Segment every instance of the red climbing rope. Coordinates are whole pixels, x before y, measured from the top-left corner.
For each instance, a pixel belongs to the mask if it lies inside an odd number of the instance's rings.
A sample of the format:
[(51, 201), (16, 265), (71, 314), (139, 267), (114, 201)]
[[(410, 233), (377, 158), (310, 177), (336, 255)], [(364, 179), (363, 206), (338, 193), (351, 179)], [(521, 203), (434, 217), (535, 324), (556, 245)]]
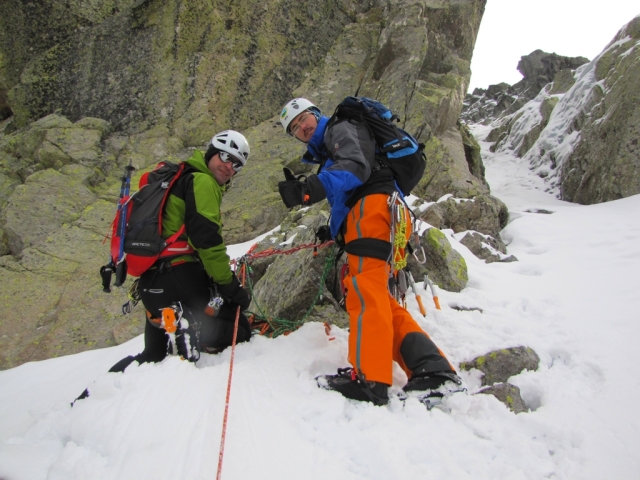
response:
[[(217, 475), (216, 479), (221, 480), (221, 475), (225, 442), (226, 438), (226, 431), (230, 398), (234, 360), (235, 348), (236, 344), (240, 313), (240, 306), (238, 306), (236, 312), (232, 344), (228, 381), (222, 430)], [(243, 263), (241, 269), (242, 281), (244, 284), (246, 268), (246, 263)]]
[[(331, 240), (320, 244), (312, 243), (299, 245), (290, 249), (283, 249), (269, 248), (260, 252), (255, 253), (251, 253), (258, 244), (254, 244), (247, 254), (243, 258), (249, 260), (253, 260), (274, 255), (289, 255), (304, 249), (312, 248), (317, 249), (332, 245), (335, 241)], [(237, 258), (231, 261), (232, 265), (238, 263)]]

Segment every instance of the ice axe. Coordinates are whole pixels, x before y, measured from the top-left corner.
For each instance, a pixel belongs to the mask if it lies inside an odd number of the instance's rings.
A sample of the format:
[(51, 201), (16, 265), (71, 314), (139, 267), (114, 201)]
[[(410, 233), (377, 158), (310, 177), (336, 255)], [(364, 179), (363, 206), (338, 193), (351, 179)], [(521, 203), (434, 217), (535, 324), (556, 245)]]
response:
[(410, 271), (407, 271), (407, 278), (410, 286), (414, 294), (416, 299), (419, 306), (420, 313), (424, 316), (428, 315), (427, 314), (426, 310), (422, 302), (421, 296), (419, 295), (417, 291), (415, 282), (413, 277)]
[(430, 287), (436, 309), (441, 310), (441, 308), (439, 302), (438, 293), (437, 288), (428, 276), (429, 275), (425, 275), (424, 278), (424, 282), (423, 287), (426, 292), (427, 285)]

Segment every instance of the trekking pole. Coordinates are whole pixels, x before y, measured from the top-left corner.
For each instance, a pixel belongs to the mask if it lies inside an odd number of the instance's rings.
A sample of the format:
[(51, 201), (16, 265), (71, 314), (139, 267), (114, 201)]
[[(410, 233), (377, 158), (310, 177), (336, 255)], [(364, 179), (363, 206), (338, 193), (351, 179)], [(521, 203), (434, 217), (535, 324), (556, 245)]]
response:
[[(234, 360), (235, 349), (239, 324), (240, 310), (240, 306), (238, 306), (236, 312), (232, 344), (228, 381), (225, 404), (220, 448), (217, 475), (215, 480), (220, 480), (221, 476), (223, 457), (226, 435), (226, 431), (228, 414), (232, 379)], [(244, 284), (245, 279), (246, 263), (243, 263), (241, 268), (242, 284)]]
[(126, 264), (123, 260), (124, 254), (124, 245), (127, 219), (126, 210), (129, 197), (131, 176), (135, 169), (132, 165), (132, 160), (130, 160), (129, 165), (125, 167), (125, 173), (122, 179), (121, 191), (118, 209), (119, 213), (119, 217), (118, 234), (120, 239), (118, 255), (116, 262), (116, 278), (114, 284), (115, 287), (119, 287), (125, 282), (127, 273), (126, 268)]
[[(136, 169), (132, 166), (132, 162), (130, 159), (129, 165), (125, 167), (125, 171), (124, 175), (121, 179), (122, 181), (116, 212), (116, 218), (118, 218), (118, 214), (122, 209), (125, 196), (128, 196), (130, 183), (131, 173)], [(100, 268), (100, 273), (102, 280), (103, 292), (108, 293), (112, 292), (110, 287), (112, 275), (117, 269), (117, 265), (114, 261), (113, 252), (110, 252), (109, 261), (107, 264)], [(121, 243), (119, 253), (118, 261), (120, 261), (122, 257), (123, 245), (123, 240), (121, 236)], [(114, 286), (121, 286), (117, 282)]]

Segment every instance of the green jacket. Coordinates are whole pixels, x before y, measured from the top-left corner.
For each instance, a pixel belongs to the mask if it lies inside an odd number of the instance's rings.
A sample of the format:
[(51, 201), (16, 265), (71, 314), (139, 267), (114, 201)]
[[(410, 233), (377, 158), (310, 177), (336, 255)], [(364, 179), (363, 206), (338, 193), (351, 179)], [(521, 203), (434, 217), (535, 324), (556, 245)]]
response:
[(222, 236), (222, 223), (220, 210), (223, 188), (219, 186), (205, 162), (203, 153), (197, 150), (186, 162), (192, 168), (179, 179), (173, 187), (165, 205), (163, 216), (163, 237), (167, 238), (179, 230), (184, 222), (186, 229), (186, 233), (189, 244), (197, 251), (200, 259), (206, 271), (215, 282), (224, 285), (230, 283), (232, 279), (232, 271), (229, 264), (230, 260)]

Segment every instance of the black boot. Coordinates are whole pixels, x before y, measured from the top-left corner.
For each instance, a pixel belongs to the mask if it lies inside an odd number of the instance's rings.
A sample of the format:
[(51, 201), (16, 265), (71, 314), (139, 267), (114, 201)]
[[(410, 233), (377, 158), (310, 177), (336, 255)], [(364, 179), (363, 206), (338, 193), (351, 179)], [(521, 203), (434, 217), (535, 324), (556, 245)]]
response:
[(462, 384), (462, 380), (452, 371), (426, 372), (419, 369), (413, 372), (412, 377), (403, 389), (406, 392), (418, 391), (419, 392), (428, 392), (440, 389), (442, 387), (449, 382), (446, 390), (459, 390)]
[(323, 375), (316, 377), (319, 387), (328, 390), (334, 390), (340, 393), (345, 397), (351, 399), (370, 402), (376, 405), (386, 405), (388, 402), (388, 385), (383, 383), (362, 380), (352, 368), (340, 368), (337, 375)]

